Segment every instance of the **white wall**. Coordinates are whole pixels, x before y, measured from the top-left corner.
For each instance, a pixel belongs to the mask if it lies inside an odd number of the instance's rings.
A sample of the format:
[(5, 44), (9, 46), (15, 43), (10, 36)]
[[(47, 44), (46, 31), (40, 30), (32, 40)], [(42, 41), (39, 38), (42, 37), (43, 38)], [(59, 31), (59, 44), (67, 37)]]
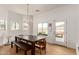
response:
[[(15, 36), (21, 34), (22, 34), (23, 30), (22, 32), (22, 25), (23, 15), (10, 11), (8, 13), (8, 21), (7, 19), (8, 25), (8, 30), (7, 28), (8, 32), (7, 34), (10, 36), (12, 36), (12, 40), (15, 40)], [(11, 30), (11, 26), (13, 22), (17, 22), (19, 25), (19, 30)]]
[[(12, 40), (15, 40), (15, 36), (17, 35), (24, 34), (22, 35), (32, 34), (33, 30), (32, 32), (33, 28), (32, 29), (33, 26), (33, 22), (32, 24), (33, 17), (31, 16), (29, 16), (30, 21), (29, 22), (29, 29), (27, 30), (23, 30), (23, 19), (27, 20), (27, 17), (24, 15), (20, 14), (10, 11), (8, 13), (8, 22), (7, 20), (8, 24), (8, 31), (10, 32), (8, 32), (11, 37), (12, 35)], [(11, 29), (12, 22), (18, 22), (20, 27), (20, 29), (18, 30), (11, 30), (10, 27)]]
[[(1, 6), (0, 7), (0, 19), (7, 20), (8, 13), (6, 9)], [(3, 37), (6, 35), (7, 31), (5, 30), (0, 30), (0, 45), (1, 45), (5, 42), (3, 42), (5, 38)]]
[[(77, 12), (78, 10), (76, 17), (77, 15), (78, 23), (77, 21), (78, 25), (78, 36), (77, 34), (78, 39), (76, 44), (76, 48), (78, 49), (75, 50), (78, 50), (79, 44), (79, 6), (77, 6)], [(77, 52), (78, 54), (78, 51)]]
[[(28, 18), (32, 21), (29, 21), (29, 29), (31, 30), (23, 30), (23, 19), (26, 19), (27, 20), (26, 16), (12, 11), (7, 11), (7, 30), (3, 32), (1, 30), (2, 34), (0, 35), (4, 37), (1, 39), (3, 41), (0, 41), (2, 46), (2, 44), (6, 44), (8, 40), (9, 35), (10, 36), (9, 41), (10, 42), (15, 40), (15, 36), (18, 35), (22, 34), (27, 35), (28, 34), (32, 34), (33, 30), (32, 32), (33, 28), (32, 30), (33, 24), (32, 22), (33, 18), (32, 16)], [(11, 26), (13, 22), (17, 22), (19, 25), (19, 30), (11, 30)], [(4, 14), (6, 15), (5, 12)], [(4, 32), (5, 32), (5, 33), (4, 34)]]
[[(67, 35), (66, 33), (67, 36), (67, 47), (75, 48), (76, 46), (76, 41), (78, 38), (77, 34), (78, 36), (78, 22), (77, 24), (78, 20), (78, 11), (77, 6), (79, 6), (79, 5), (64, 5), (64, 6), (57, 8), (54, 9), (40, 14), (34, 15), (34, 19), (33, 24), (34, 24), (33, 29), (33, 34), (35, 34), (36, 36), (37, 32), (37, 24), (41, 22), (44, 22), (53, 23), (54, 20), (66, 20), (67, 22), (67, 26), (66, 24), (67, 28), (66, 27), (67, 31), (66, 29), (67, 33), (66, 31)], [(54, 43), (53, 30), (51, 33), (49, 29), (49, 35), (48, 33), (49, 36), (47, 41), (50, 43)]]
[[(21, 33), (27, 34), (27, 32), (23, 31), (22, 28), (22, 21), (24, 17), (24, 15), (19, 14), (8, 10), (6, 9), (2, 6), (0, 6), (0, 19), (8, 20), (7, 21), (7, 30), (0, 30), (0, 45), (2, 45), (6, 43), (7, 43), (8, 39), (8, 36), (13, 36), (9, 39), (12, 40), (14, 40), (14, 36), (16, 35), (23, 34)], [(20, 29), (18, 30), (11, 30), (11, 28), (10, 28), (12, 23), (14, 22), (14, 21), (19, 23), (20, 27)]]

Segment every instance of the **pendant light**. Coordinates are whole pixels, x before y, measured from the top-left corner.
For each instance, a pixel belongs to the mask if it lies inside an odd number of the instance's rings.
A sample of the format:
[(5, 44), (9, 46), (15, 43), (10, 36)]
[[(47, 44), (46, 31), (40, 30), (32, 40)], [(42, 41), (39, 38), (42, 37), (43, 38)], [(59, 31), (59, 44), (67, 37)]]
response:
[(27, 22), (29, 25), (29, 4), (27, 4)]

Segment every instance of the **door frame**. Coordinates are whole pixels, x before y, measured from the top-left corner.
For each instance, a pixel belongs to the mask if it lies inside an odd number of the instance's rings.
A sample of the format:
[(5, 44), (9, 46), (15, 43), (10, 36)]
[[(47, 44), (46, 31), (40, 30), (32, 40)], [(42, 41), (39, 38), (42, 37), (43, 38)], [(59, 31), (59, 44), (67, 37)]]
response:
[[(63, 46), (67, 46), (67, 20), (65, 19), (66, 20), (58, 19), (57, 20), (53, 20), (53, 25), (52, 23), (53, 29), (54, 40), (54, 44), (62, 45)], [(64, 42), (62, 42), (56, 41), (56, 36), (55, 38), (56, 32), (56, 25), (55, 27), (56, 22), (64, 22)]]

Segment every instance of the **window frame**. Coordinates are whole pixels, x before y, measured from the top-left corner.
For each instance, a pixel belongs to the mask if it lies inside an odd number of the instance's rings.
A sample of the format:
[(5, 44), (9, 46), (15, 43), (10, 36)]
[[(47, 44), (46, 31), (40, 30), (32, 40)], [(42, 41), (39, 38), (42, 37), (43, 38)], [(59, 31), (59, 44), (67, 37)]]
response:
[[(4, 25), (3, 29), (0, 28), (0, 30), (6, 30), (7, 29), (7, 20), (4, 19), (0, 19), (0, 20), (3, 20), (3, 24), (2, 25)], [(0, 25), (1, 25), (1, 24)]]
[[(10, 30), (15, 31), (15, 30), (20, 30), (20, 24), (17, 22), (13, 22), (12, 25), (14, 24), (14, 29), (11, 28), (12, 26), (11, 27), (10, 25)], [(19, 24), (19, 28), (17, 29), (17, 25), (15, 24)]]
[[(42, 22), (37, 24), (43, 24), (42, 25), (42, 34), (44, 32), (43, 25), (45, 23), (47, 24), (47, 36), (48, 34), (48, 23), (47, 22)], [(38, 29), (39, 31), (38, 26), (38, 25), (37, 26), (37, 36), (39, 33)]]

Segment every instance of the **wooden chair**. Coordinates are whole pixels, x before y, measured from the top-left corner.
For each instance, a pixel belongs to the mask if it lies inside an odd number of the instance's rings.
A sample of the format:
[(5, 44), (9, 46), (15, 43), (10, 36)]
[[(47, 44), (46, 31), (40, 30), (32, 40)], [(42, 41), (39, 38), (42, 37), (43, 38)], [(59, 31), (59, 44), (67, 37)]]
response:
[(36, 42), (35, 47), (39, 49), (40, 50), (40, 54), (42, 54), (42, 50), (45, 50), (45, 55), (46, 53), (46, 42), (45, 37), (44, 39), (40, 39), (40, 40)]

